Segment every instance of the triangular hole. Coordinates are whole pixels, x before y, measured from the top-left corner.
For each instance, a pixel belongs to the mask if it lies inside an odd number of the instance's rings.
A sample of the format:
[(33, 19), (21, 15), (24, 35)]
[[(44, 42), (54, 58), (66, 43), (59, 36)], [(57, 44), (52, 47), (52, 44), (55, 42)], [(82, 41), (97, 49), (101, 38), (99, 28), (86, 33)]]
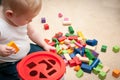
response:
[(39, 78), (47, 78), (44, 74), (40, 72), (40, 74)]

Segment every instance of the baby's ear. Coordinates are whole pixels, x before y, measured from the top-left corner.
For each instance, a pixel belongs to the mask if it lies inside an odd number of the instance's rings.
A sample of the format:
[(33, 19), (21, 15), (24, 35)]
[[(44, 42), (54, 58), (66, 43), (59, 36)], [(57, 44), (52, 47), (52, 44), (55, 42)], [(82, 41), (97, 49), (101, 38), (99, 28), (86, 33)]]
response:
[(5, 17), (12, 18), (13, 16), (13, 11), (11, 10), (6, 10), (5, 15), (7, 16)]

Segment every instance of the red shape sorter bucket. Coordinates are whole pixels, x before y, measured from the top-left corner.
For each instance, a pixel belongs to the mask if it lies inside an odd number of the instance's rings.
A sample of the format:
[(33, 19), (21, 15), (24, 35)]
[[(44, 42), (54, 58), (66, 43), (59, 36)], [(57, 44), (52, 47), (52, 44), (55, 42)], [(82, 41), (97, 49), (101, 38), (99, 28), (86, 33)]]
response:
[(35, 52), (30, 54), (24, 58), (18, 63), (17, 67), (18, 73), (21, 79), (24, 80), (59, 80), (61, 79), (65, 72), (65, 64), (62, 58), (56, 54), (55, 54), (51, 52), (43, 51), (39, 51), (41, 52)]

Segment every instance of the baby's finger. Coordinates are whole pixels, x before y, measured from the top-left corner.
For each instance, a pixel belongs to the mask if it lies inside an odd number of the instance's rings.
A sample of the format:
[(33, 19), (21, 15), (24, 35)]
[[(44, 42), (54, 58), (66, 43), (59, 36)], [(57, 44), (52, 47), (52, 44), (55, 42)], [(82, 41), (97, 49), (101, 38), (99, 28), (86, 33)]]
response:
[(0, 56), (5, 57), (11, 55), (11, 53), (10, 52), (6, 52)]
[(6, 50), (12, 50), (13, 48), (14, 47), (6, 46)]
[(6, 49), (10, 51), (12, 52), (10, 53), (16, 53), (16, 49), (12, 47), (8, 46)]
[(12, 54), (12, 53), (16, 53), (16, 50), (13, 48), (8, 46), (7, 48), (6, 46), (6, 52)]

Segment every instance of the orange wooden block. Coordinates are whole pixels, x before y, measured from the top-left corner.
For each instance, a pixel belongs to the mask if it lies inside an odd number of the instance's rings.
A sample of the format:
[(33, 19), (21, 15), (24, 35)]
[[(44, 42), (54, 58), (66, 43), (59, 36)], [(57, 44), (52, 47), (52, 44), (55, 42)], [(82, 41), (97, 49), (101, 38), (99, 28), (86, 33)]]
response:
[(79, 71), (80, 69), (80, 65), (78, 65), (74, 67), (74, 69), (75, 71)]
[(19, 49), (15, 43), (16, 42), (12, 41), (7, 44), (7, 45), (11, 47), (15, 48), (16, 52), (16, 54), (19, 50)]
[(113, 77), (118, 78), (120, 75), (120, 70), (116, 69), (112, 71), (112, 76), (115, 76)]

